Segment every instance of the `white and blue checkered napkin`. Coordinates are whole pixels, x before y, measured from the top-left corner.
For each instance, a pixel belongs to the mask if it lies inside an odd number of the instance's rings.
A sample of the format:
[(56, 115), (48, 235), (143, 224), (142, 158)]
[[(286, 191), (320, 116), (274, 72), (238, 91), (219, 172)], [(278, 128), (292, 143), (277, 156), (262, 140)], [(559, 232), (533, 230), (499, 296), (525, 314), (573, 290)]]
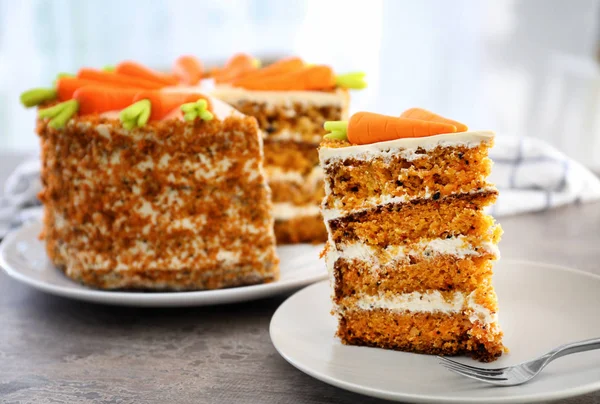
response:
[(500, 193), (497, 203), (490, 208), (490, 213), (497, 217), (502, 216), (544, 210), (573, 203), (588, 202), (600, 200), (600, 179), (591, 171), (542, 140), (534, 138), (497, 135), (495, 141), (495, 145), (490, 151), (490, 156), (495, 163), (489, 180), (496, 185)]
[[(500, 193), (497, 203), (489, 209), (495, 217), (545, 210), (568, 204), (600, 200), (600, 179), (592, 172), (577, 162), (569, 158), (544, 141), (533, 138), (497, 135), (494, 148), (490, 149), (490, 157), (495, 161), (490, 181), (495, 183)], [(31, 159), (24, 162), (15, 169), (6, 182), (0, 201), (0, 240), (10, 230), (29, 220), (39, 219), (41, 215), (41, 207), (36, 195), (42, 189), (39, 178), (40, 164), (38, 159)]]
[(27, 221), (41, 218), (42, 214), (41, 205), (37, 198), (37, 194), (41, 191), (42, 187), (40, 179), (40, 163), (39, 159), (31, 159), (23, 162), (13, 171), (6, 181), (4, 188), (0, 194), (0, 239), (2, 239), (9, 231)]

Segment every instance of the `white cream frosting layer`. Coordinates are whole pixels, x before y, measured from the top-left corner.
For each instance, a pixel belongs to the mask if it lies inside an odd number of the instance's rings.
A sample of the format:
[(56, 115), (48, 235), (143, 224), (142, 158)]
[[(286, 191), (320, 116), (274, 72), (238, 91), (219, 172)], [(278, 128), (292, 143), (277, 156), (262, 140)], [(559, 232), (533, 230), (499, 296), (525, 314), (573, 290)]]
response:
[(317, 134), (313, 135), (305, 135), (295, 131), (283, 130), (277, 133), (268, 135), (263, 133), (263, 138), (273, 141), (283, 142), (288, 141), (300, 143), (308, 143), (313, 144), (316, 150), (322, 139), (322, 136)]
[(316, 216), (320, 214), (320, 208), (316, 205), (295, 205), (285, 202), (280, 203), (273, 203), (273, 215), (275, 220), (288, 220), (300, 217), (305, 217)]
[(318, 166), (314, 167), (312, 171), (308, 175), (304, 176), (301, 172), (290, 170), (284, 170), (276, 166), (266, 166), (265, 169), (270, 182), (285, 182), (294, 183), (298, 185), (309, 185), (310, 187), (314, 186), (316, 182), (323, 179), (324, 174), (322, 168)]
[[(338, 246), (337, 250), (331, 249), (331, 257), (326, 258), (334, 260), (341, 258), (349, 260), (358, 260), (371, 263), (376, 266), (383, 265), (392, 261), (399, 261), (410, 256), (424, 256), (451, 255), (461, 259), (470, 256), (477, 256), (486, 253), (490, 253), (499, 258), (500, 253), (497, 246), (493, 243), (489, 242), (485, 242), (476, 247), (469, 243), (464, 235), (445, 239), (440, 238), (428, 240), (424, 240), (416, 244), (410, 249), (400, 245), (390, 245), (383, 249), (373, 247), (360, 242), (350, 242)], [(382, 253), (381, 257), (377, 256)]]
[(479, 322), (485, 325), (493, 324), (497, 322), (497, 313), (493, 312), (481, 305), (475, 303), (475, 292), (468, 294), (460, 292), (455, 292), (450, 300), (446, 300), (438, 290), (425, 293), (415, 292), (387, 296), (383, 294), (377, 295), (361, 295), (356, 302), (356, 307), (363, 310), (367, 310), (382, 309), (399, 312), (403, 311), (452, 314), (465, 312), (469, 315), (469, 319), (472, 323)]
[(218, 85), (211, 91), (211, 95), (233, 105), (239, 101), (249, 101), (255, 103), (264, 103), (270, 106), (290, 105), (296, 103), (319, 106), (340, 106), (345, 107), (348, 102), (348, 95), (346, 91), (341, 90), (337, 90), (333, 92), (313, 91), (260, 91), (248, 90), (225, 85)]
[(409, 161), (427, 157), (427, 154), (417, 153), (417, 149), (422, 149), (427, 152), (438, 147), (453, 147), (462, 146), (470, 148), (477, 147), (483, 142), (490, 142), (495, 136), (494, 132), (490, 131), (470, 131), (466, 132), (453, 133), (417, 138), (406, 138), (364, 145), (360, 145), (336, 148), (320, 147), (319, 154), (321, 163), (325, 166), (336, 161), (351, 158), (358, 160), (370, 160), (376, 158), (388, 158), (399, 155), (403, 158)]

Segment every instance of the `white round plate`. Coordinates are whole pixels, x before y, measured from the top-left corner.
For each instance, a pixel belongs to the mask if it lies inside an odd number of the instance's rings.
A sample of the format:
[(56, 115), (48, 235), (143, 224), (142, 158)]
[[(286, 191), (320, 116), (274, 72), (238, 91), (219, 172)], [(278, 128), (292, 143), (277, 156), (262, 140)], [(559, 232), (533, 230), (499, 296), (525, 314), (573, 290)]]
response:
[(306, 244), (278, 247), (277, 252), (280, 259), (280, 280), (271, 283), (216, 290), (180, 292), (146, 292), (124, 291), (104, 291), (87, 288), (69, 279), (59, 270), (52, 265), (46, 255), (44, 243), (38, 239), (42, 224), (35, 222), (26, 225), (8, 235), (0, 245), (0, 264), (9, 276), (42, 291), (56, 295), (81, 300), (106, 304), (143, 307), (167, 307), (212, 305), (247, 301), (271, 296), (296, 289), (327, 278), (326, 269), (323, 261), (318, 258), (323, 246)]
[[(278, 352), (291, 364), (307, 374), (332, 385), (355, 392), (385, 399), (414, 402), (487, 403), (521, 403), (555, 399), (578, 395), (600, 389), (600, 350), (572, 355), (554, 361), (534, 380), (524, 385), (509, 387), (496, 387), (457, 375), (443, 368), (435, 356), (421, 355), (374, 348), (342, 345), (334, 336), (337, 321), (331, 314), (330, 290), (328, 282), (324, 281), (305, 288), (287, 299), (274, 314), (270, 326), (271, 339)], [(504, 343), (511, 351), (494, 362), (486, 365), (466, 358), (459, 358), (462, 362), (485, 367), (500, 367), (512, 365), (534, 358), (561, 344), (600, 336), (600, 323), (598, 315), (600, 308), (600, 277), (568, 268), (523, 261), (502, 260), (495, 265), (494, 283), (499, 299), (499, 319), (504, 332)]]

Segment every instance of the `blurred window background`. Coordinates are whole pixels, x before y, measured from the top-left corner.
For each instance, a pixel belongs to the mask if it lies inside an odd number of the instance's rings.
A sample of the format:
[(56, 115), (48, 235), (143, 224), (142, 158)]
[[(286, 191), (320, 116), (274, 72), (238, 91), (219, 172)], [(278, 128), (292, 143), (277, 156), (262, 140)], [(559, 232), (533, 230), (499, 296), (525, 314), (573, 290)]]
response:
[(20, 92), (30, 87), (49, 86), (58, 72), (74, 72), (81, 66), (101, 67), (125, 59), (133, 59), (160, 69), (168, 69), (175, 58), (182, 54), (194, 54), (208, 64), (221, 62), (237, 51), (247, 52), (266, 60), (292, 54), (301, 56), (309, 62), (331, 64), (338, 72), (362, 70), (368, 74), (369, 89), (353, 95), (352, 111), (366, 109), (395, 115), (412, 106), (421, 106), (467, 123), (474, 129), (494, 129), (497, 133), (543, 138), (592, 169), (600, 170), (600, 2), (596, 0), (429, 0), (419, 1), (247, 0), (0, 0), (0, 150), (36, 151), (38, 147), (34, 129), (35, 111), (23, 109), (17, 100)]

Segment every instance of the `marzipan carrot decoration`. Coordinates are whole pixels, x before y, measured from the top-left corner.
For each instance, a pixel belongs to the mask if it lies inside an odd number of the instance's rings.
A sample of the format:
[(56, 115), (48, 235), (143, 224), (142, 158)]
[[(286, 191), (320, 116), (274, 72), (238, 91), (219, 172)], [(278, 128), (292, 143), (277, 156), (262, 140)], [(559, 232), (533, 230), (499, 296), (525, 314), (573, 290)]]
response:
[(299, 70), (292, 71), (284, 74), (271, 76), (263, 78), (253, 79), (247, 80), (242, 87), (247, 89), (254, 90), (289, 91), (296, 90), (320, 90), (334, 88), (336, 79), (334, 74), (331, 68), (324, 65), (313, 65), (315, 66), (305, 67)]
[(326, 90), (338, 87), (357, 89), (365, 88), (364, 73), (359, 72), (340, 75), (336, 76), (331, 68), (325, 65), (311, 65), (296, 69), (291, 69), (287, 71), (283, 71), (277, 74), (261, 75), (254, 73), (249, 74), (232, 83), (236, 86), (251, 90), (282, 91), (291, 91), (296, 90), (300, 91), (321, 90)]
[(217, 83), (226, 83), (231, 82), (250, 72), (257, 70), (260, 63), (258, 60), (246, 54), (241, 53), (235, 55), (227, 62), (223, 68), (215, 70), (212, 74), (212, 76)]
[[(177, 79), (164, 73), (158, 72), (140, 64), (132, 61), (125, 61), (120, 63), (116, 66), (114, 71), (116, 74), (134, 77), (137, 79), (147, 80), (145, 81), (159, 83), (163, 86), (174, 86), (178, 84)], [(135, 81), (131, 82), (135, 84)]]
[(20, 100), (23, 106), (28, 108), (36, 106), (44, 102), (54, 100), (58, 97), (57, 90), (54, 88), (35, 88), (23, 92), (20, 96)]
[(192, 121), (199, 118), (205, 121), (212, 120), (214, 116), (208, 109), (209, 108), (209, 104), (207, 99), (200, 99), (195, 102), (186, 103), (181, 106), (181, 109), (184, 114), (184, 120), (188, 121)]
[(174, 76), (178, 78), (181, 83), (188, 85), (196, 85), (202, 79), (203, 75), (203, 66), (200, 60), (193, 56), (186, 55), (178, 58), (175, 62), (173, 66), (173, 72)]
[(365, 72), (350, 72), (352, 73), (347, 73), (336, 76), (336, 86), (338, 87), (352, 89), (363, 89), (367, 87), (366, 81), (364, 80), (365, 76)]
[(248, 73), (232, 83), (236, 86), (244, 87), (245, 83), (252, 82), (252, 81), (267, 77), (284, 74), (302, 69), (305, 65), (302, 59), (298, 57), (290, 57), (281, 59), (267, 66)]
[(205, 95), (198, 93), (181, 92), (171, 91), (150, 91), (148, 92), (140, 92), (135, 96), (134, 101), (148, 100), (151, 105), (151, 111), (150, 120), (158, 120), (162, 119), (167, 115), (184, 104), (196, 101), (200, 99), (206, 99)]
[(58, 96), (58, 100), (65, 101), (73, 98), (73, 94), (79, 89), (88, 86), (102, 87), (123, 88), (137, 88), (135, 87), (125, 87), (119, 84), (113, 83), (103, 83), (96, 81), (87, 79), (83, 79), (75, 77), (62, 77), (57, 80), (56, 85), (56, 89)]
[(389, 116), (366, 112), (360, 112), (354, 114), (347, 123), (343, 121), (326, 122), (325, 129), (330, 130), (330, 134), (325, 137), (329, 139), (343, 139), (345, 136), (350, 143), (360, 145), (369, 144), (403, 138), (410, 138), (425, 137), (439, 134), (450, 133), (455, 133), (457, 130), (455, 126), (447, 123), (427, 121), (416, 119)]
[(451, 119), (445, 118), (430, 111), (420, 108), (412, 108), (403, 112), (400, 117), (422, 120), (436, 122), (445, 123), (453, 125), (457, 128), (457, 132), (463, 132), (468, 130), (467, 126), (457, 121)]
[(120, 88), (101, 86), (88, 86), (78, 89), (73, 95), (73, 99), (79, 102), (79, 114), (84, 115), (112, 111), (121, 110), (131, 104), (135, 97), (141, 90), (133, 88)]
[(51, 107), (42, 109), (39, 110), (38, 115), (39, 118), (49, 118), (50, 120), (48, 124), (51, 127), (57, 129), (63, 127), (66, 123), (74, 114), (78, 112), (79, 106), (79, 102), (75, 100), (70, 100), (55, 105)]
[(50, 118), (49, 125), (54, 128), (61, 128), (77, 111), (81, 115), (85, 115), (118, 110), (122, 110), (120, 115), (123, 126), (127, 129), (143, 126), (150, 120), (160, 120), (177, 108), (184, 110), (186, 120), (192, 120), (198, 117), (203, 120), (210, 120), (214, 116), (208, 111), (209, 103), (204, 95), (196, 93), (186, 93), (163, 91), (141, 91), (135, 88), (124, 88), (100, 86), (86, 86), (76, 90), (73, 95), (73, 99), (52, 106), (39, 111), (39, 118)]
[(169, 114), (178, 108), (184, 110), (186, 120), (192, 120), (198, 117), (204, 120), (210, 120), (214, 116), (208, 111), (209, 103), (207, 99), (203, 94), (197, 93), (166, 91), (144, 91), (135, 95), (133, 104), (121, 111), (120, 118), (124, 128), (129, 129), (143, 126), (150, 120), (159, 120), (164, 118)]
[(117, 85), (124, 87), (131, 87), (147, 89), (157, 89), (167, 86), (164, 84), (156, 81), (152, 81), (141, 78), (134, 78), (131, 76), (111, 72), (88, 68), (81, 68), (76, 76), (79, 78), (86, 79), (95, 81), (99, 83), (109, 84), (114, 86)]
[(66, 123), (74, 114), (78, 112), (82, 115), (118, 110), (130, 105), (134, 97), (141, 90), (133, 88), (108, 87), (99, 85), (79, 87), (73, 94), (73, 99), (59, 103), (51, 107), (40, 110), (38, 114), (39, 118), (50, 118), (49, 126), (56, 128), (62, 128)]
[(27, 91), (21, 94), (21, 101), (25, 107), (31, 107), (36, 106), (44, 102), (54, 100), (65, 101), (71, 99), (77, 90), (85, 86), (98, 86), (109, 87), (132, 88), (138, 88), (131, 86), (125, 86), (121, 83), (117, 82), (102, 82), (95, 80), (75, 77), (68, 75), (60, 75), (55, 82), (55, 88), (38, 88)]

